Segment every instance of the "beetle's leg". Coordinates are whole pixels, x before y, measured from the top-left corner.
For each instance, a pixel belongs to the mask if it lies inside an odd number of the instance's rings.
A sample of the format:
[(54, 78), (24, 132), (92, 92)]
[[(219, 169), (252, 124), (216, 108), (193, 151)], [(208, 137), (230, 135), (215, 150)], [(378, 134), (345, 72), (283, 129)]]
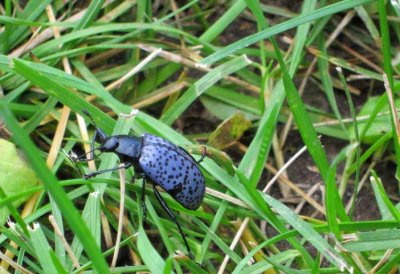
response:
[(194, 256), (193, 256), (187, 241), (184, 233), (183, 232), (179, 223), (175, 217), (171, 210), (166, 203), (159, 192), (158, 191), (155, 184), (153, 184), (153, 187), (154, 193), (157, 199), (161, 206), (169, 216), (172, 221), (176, 224), (183, 239), (186, 247), (188, 251), (189, 255), (189, 257), (193, 260), (194, 260)]
[(206, 146), (202, 145), (202, 151), (201, 158), (196, 162), (199, 164), (203, 161), (206, 155), (207, 151), (207, 150)]
[(146, 223), (147, 211), (147, 209), (145, 201), (145, 191), (146, 179), (144, 175), (143, 174), (142, 181), (142, 188), (141, 199), (143, 214), (142, 219), (143, 223)]
[(101, 174), (117, 170), (121, 169), (125, 168), (123, 169), (129, 168), (132, 164), (128, 162), (129, 163), (123, 163), (123, 164), (116, 167), (111, 168), (109, 169), (99, 170), (95, 172), (83, 175), (84, 179), (87, 179), (98, 175)]

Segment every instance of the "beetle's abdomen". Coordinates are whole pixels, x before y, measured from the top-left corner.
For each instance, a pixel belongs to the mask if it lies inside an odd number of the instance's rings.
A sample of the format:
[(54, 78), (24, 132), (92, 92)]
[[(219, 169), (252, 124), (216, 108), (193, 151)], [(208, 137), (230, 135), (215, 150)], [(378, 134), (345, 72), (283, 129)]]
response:
[(181, 204), (188, 209), (197, 209), (200, 205), (203, 199), (205, 191), (205, 180), (195, 160), (185, 150), (159, 137), (148, 134), (143, 134), (143, 144), (139, 160), (139, 164), (145, 174), (153, 181), (164, 189)]

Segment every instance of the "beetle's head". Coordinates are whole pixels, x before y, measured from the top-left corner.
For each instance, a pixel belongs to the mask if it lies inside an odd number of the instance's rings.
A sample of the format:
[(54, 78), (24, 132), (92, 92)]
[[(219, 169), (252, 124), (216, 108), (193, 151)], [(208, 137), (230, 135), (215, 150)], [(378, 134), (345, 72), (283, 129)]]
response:
[(97, 149), (101, 152), (114, 152), (116, 148), (117, 148), (119, 144), (118, 137), (114, 136), (109, 136), (111, 137), (107, 137), (101, 140), (101, 144), (99, 148)]

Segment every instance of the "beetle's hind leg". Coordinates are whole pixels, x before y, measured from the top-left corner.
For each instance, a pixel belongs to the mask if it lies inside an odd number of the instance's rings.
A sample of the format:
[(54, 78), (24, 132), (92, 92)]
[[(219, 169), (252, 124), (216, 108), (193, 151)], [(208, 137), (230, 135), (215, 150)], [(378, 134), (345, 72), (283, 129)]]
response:
[(169, 216), (172, 221), (176, 224), (181, 235), (183, 239), (190, 258), (194, 261), (194, 257), (189, 246), (184, 233), (179, 223), (175, 217), (171, 210), (166, 203), (159, 192), (158, 191), (155, 184), (153, 184), (153, 187), (154, 193), (157, 199), (161, 206)]

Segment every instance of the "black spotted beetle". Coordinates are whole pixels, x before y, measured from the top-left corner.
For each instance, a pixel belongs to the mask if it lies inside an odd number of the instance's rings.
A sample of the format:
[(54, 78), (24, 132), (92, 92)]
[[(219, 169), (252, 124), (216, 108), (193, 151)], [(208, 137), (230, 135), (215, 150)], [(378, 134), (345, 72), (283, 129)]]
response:
[[(156, 198), (162, 207), (177, 226), (190, 256), (193, 260), (193, 257), (189, 245), (179, 223), (157, 189), (156, 185), (160, 186), (185, 208), (192, 210), (196, 210), (200, 206), (205, 194), (205, 180), (200, 170), (198, 165), (204, 158), (206, 154), (206, 149), (204, 148), (200, 159), (197, 162), (190, 154), (180, 147), (162, 138), (146, 133), (139, 137), (124, 135), (107, 136), (100, 128), (96, 127), (94, 120), (87, 111), (83, 111), (91, 120), (96, 129), (92, 140), (90, 154), (87, 159), (85, 154), (76, 158), (77, 161), (89, 161), (95, 158), (94, 152), (98, 151), (100, 154), (104, 152), (111, 152), (117, 154), (122, 164), (117, 167), (98, 171), (83, 175), (85, 179), (90, 178), (103, 173), (114, 171), (119, 169), (133, 167), (135, 171), (135, 178), (143, 178), (141, 201), (143, 209), (143, 219), (146, 220), (145, 189), (146, 180), (149, 179), (153, 185), (153, 190)], [(100, 147), (94, 148), (96, 140), (100, 143)]]

